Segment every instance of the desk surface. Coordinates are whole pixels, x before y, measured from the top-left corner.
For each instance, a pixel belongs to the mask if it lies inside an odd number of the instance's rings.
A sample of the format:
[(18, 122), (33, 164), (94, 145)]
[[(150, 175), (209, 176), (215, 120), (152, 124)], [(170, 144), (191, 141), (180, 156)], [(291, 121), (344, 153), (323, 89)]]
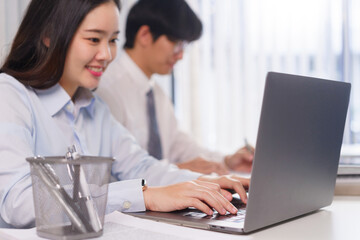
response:
[[(106, 216), (103, 236), (99, 238), (104, 240), (109, 239), (117, 239), (120, 235), (122, 239), (147, 239), (156, 240), (173, 239), (177, 240), (184, 239), (228, 239), (250, 239), (254, 240), (259, 239), (265, 239), (269, 240), (276, 239), (309, 239), (326, 240), (330, 239), (335, 240), (339, 239), (344, 240), (357, 238), (360, 234), (360, 229), (359, 225), (360, 219), (360, 196), (336, 196), (331, 206), (322, 209), (314, 213), (274, 226), (246, 235), (237, 235), (227, 234), (172, 225), (133, 217), (117, 212)], [(18, 230), (16, 229), (0, 229), (0, 239), (5, 240), (37, 240), (42, 238), (37, 237), (35, 229)]]

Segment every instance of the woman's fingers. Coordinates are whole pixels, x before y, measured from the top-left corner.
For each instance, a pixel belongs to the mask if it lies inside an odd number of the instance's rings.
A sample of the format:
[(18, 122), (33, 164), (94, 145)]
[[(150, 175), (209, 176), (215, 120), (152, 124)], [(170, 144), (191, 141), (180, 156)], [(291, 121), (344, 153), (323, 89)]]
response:
[(229, 201), (231, 201), (233, 198), (232, 193), (224, 189), (220, 189), (220, 193)]
[(220, 195), (220, 194), (214, 191), (203, 190), (201, 191), (197, 191), (194, 196), (196, 198), (202, 201), (208, 205), (209, 206), (213, 208), (219, 213), (223, 215), (226, 214), (226, 210), (222, 203), (221, 202), (218, 196), (216, 196), (216, 194)]
[(201, 186), (200, 184), (201, 190), (200, 188), (195, 197), (205, 202), (210, 206), (217, 210), (218, 212), (219, 213), (223, 215), (227, 213), (225, 212), (228, 211), (234, 214), (238, 211), (237, 210), (229, 201), (229, 200), (224, 197), (221, 193), (220, 188), (212, 189), (206, 186)]
[(243, 187), (247, 190), (249, 187), (250, 183), (250, 179), (248, 178), (244, 178), (234, 175), (235, 176), (231, 176), (231, 178), (235, 179), (241, 182)]
[(194, 207), (199, 210), (203, 212), (208, 215), (213, 215), (213, 210), (206, 204), (202, 201), (198, 199), (194, 198), (189, 198), (187, 205), (190, 207)]
[(220, 185), (219, 184), (205, 181), (198, 180), (194, 180), (195, 183), (206, 186), (218, 192), (222, 195), (229, 201), (231, 201), (233, 197), (232, 198), (232, 194), (228, 191), (224, 189), (221, 189)]
[(242, 178), (230, 175), (226, 175), (228, 176), (202, 176), (198, 178), (198, 180), (211, 182), (219, 184), (219, 186), (223, 189), (232, 189), (236, 191), (239, 195), (244, 203), (248, 202), (247, 201), (247, 195), (245, 190), (249, 188), (250, 180), (248, 179)]

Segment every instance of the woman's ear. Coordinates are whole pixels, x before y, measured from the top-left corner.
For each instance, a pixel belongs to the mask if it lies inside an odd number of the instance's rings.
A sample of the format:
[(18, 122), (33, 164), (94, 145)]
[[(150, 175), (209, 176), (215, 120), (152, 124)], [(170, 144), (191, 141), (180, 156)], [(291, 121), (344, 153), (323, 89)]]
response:
[(48, 37), (44, 37), (42, 40), (43, 43), (48, 49), (50, 45), (50, 38)]

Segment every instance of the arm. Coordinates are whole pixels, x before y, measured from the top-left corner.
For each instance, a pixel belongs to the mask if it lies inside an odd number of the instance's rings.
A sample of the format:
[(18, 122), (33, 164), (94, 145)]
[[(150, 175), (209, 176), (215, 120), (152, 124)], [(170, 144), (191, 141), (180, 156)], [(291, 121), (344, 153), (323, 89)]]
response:
[[(220, 175), (224, 175), (229, 173), (229, 169), (235, 171), (246, 172), (250, 172), (252, 167), (252, 163), (254, 155), (254, 148), (250, 146), (243, 147), (236, 151), (235, 153), (223, 156), (215, 152), (212, 152), (199, 146), (191, 137), (182, 132), (177, 129), (175, 140), (172, 144), (170, 154), (175, 156), (171, 156), (172, 157), (180, 159), (180, 161), (176, 163), (179, 168), (184, 169), (189, 169), (189, 170), (206, 174), (216, 173)], [(215, 158), (218, 161), (214, 161)], [(184, 157), (187, 156), (188, 158)]]
[(235, 171), (250, 172), (254, 155), (254, 148), (249, 145), (241, 148), (234, 153), (225, 156), (217, 152), (209, 150), (201, 146), (187, 134), (178, 129), (178, 125), (171, 108), (169, 115), (170, 122), (173, 126), (171, 131), (170, 159), (176, 159), (176, 163), (179, 168), (186, 169), (206, 174), (216, 173), (222, 175), (229, 173), (228, 168)]
[(112, 156), (116, 157), (116, 160), (112, 168), (112, 173), (115, 178), (119, 180), (125, 180), (141, 178), (146, 178), (150, 186), (158, 186), (180, 182), (189, 180), (193, 180), (199, 177), (201, 174), (196, 173), (186, 170), (179, 170), (176, 166), (163, 161), (160, 161), (148, 155), (149, 154), (138, 145), (134, 137), (130, 134), (126, 128), (125, 128), (111, 117), (109, 117), (112, 127), (108, 134), (111, 139)]
[(197, 179), (201, 174), (191, 172), (187, 170), (179, 170), (175, 165), (169, 164), (163, 161), (159, 161), (149, 156), (147, 152), (142, 149), (128, 131), (112, 117), (106, 106), (102, 105), (98, 110), (101, 109), (105, 112), (99, 114), (103, 116), (103, 125), (108, 127), (103, 127), (104, 131), (102, 131), (104, 142), (101, 144), (110, 146), (110, 151), (104, 155), (113, 156), (116, 158), (112, 168), (112, 174), (118, 181), (110, 184), (109, 189), (107, 212), (115, 210), (126, 211), (145, 211), (145, 206), (143, 196), (141, 189), (140, 179), (145, 178), (150, 186), (160, 186)]
[(16, 227), (23, 227), (34, 226), (35, 213), (34, 212), (32, 192), (29, 164), (25, 160), (26, 157), (33, 156), (34, 141), (33, 137), (32, 118), (30, 107), (28, 105), (29, 100), (23, 86), (18, 84), (14, 87), (6, 82), (0, 80), (0, 110), (2, 113), (0, 116), (0, 162), (0, 210), (1, 218), (6, 222), (11, 224)]
[(157, 105), (160, 107), (160, 115), (162, 118), (160, 130), (163, 131), (162, 135), (169, 143), (165, 151), (169, 155), (165, 157), (171, 160), (170, 161), (176, 164), (179, 168), (186, 169), (206, 174), (216, 173), (221, 175), (228, 174), (228, 169), (239, 171), (249, 172), (251, 169), (253, 154), (250, 154), (245, 147), (232, 154), (225, 156), (217, 152), (208, 150), (197, 143), (191, 136), (180, 130), (177, 120), (175, 116), (173, 106), (169, 99), (165, 95), (159, 86), (156, 90), (161, 103)]
[[(144, 211), (145, 209), (157, 211), (170, 211), (184, 208), (194, 206), (209, 214), (213, 211), (209, 208), (214, 208), (223, 214), (225, 210), (233, 213), (237, 210), (231, 205), (229, 201), (232, 197), (230, 193), (220, 188), (232, 188), (237, 190), (245, 200), (246, 198), (245, 190), (242, 184), (248, 185), (247, 180), (229, 178), (213, 178), (204, 176), (185, 170), (179, 170), (176, 166), (159, 161), (151, 157), (137, 145), (134, 139), (120, 124), (114, 121), (110, 136), (113, 138), (112, 143), (112, 147), (117, 160), (113, 165), (112, 174), (120, 181), (110, 184), (108, 202), (108, 212), (113, 210), (128, 211)], [(143, 193), (141, 187), (140, 180), (136, 180), (124, 181), (125, 179), (144, 178), (149, 182), (150, 187)]]

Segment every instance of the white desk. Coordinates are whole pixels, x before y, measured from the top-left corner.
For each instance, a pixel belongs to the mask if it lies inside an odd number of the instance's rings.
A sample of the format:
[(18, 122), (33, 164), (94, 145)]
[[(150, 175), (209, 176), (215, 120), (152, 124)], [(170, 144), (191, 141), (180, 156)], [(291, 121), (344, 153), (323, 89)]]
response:
[[(104, 234), (100, 239), (104, 240), (113, 239), (125, 239), (129, 240), (142, 239), (160, 240), (171, 239), (177, 240), (182, 239), (217, 239), (221, 240), (224, 239), (228, 240), (235, 239), (250, 239), (254, 240), (259, 239), (275, 240), (282, 239), (295, 239), (337, 240), (358, 239), (360, 236), (360, 197), (356, 196), (336, 196), (332, 205), (322, 209), (312, 214), (247, 235), (233, 235), (172, 225), (132, 217), (118, 212), (106, 216), (106, 220)], [(0, 240), (37, 240), (42, 238), (37, 237), (35, 229), (20, 230), (12, 229), (0, 229)]]

